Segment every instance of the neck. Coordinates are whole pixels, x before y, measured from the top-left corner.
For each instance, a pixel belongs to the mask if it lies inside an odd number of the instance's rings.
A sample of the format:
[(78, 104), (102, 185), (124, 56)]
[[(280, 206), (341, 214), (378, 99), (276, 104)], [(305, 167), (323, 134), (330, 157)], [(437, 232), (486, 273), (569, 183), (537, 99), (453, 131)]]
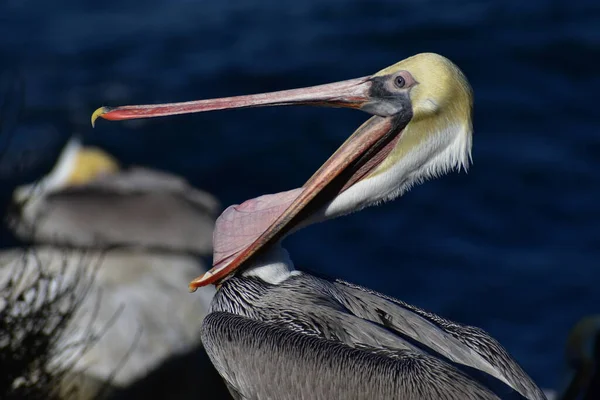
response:
[(75, 138), (71, 138), (59, 157), (58, 162), (49, 175), (43, 180), (43, 184), (47, 190), (59, 189), (63, 187), (74, 169), (78, 153), (81, 151), (82, 146), (80, 141)]
[(349, 214), (380, 203), (390, 201), (402, 195), (413, 186), (429, 179), (443, 175), (454, 169), (458, 170), (462, 169), (467, 170), (470, 161), (471, 139), (471, 126), (452, 122), (432, 127), (417, 121), (408, 124), (404, 129), (394, 147), (384, 159), (363, 179), (359, 180), (347, 188), (309, 218), (300, 224), (298, 229), (308, 225)]
[(16, 201), (21, 202), (45, 192), (61, 189), (64, 185), (73, 169), (78, 152), (81, 148), (81, 144), (78, 139), (72, 138), (67, 144), (61, 153), (56, 164), (49, 174), (36, 183), (24, 185), (15, 190), (14, 197)]
[(274, 285), (279, 284), (297, 273), (287, 251), (283, 248), (279, 242), (264, 252), (260, 255), (246, 267), (242, 273), (243, 276), (251, 276), (259, 278), (266, 282)]

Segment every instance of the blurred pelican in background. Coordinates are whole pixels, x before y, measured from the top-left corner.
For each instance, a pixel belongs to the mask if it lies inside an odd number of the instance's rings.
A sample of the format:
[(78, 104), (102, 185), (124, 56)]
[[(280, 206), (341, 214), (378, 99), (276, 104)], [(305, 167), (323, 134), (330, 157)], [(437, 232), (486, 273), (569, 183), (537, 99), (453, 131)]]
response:
[[(219, 204), (213, 196), (192, 187), (182, 178), (167, 173), (141, 168), (121, 169), (117, 160), (99, 148), (85, 147), (78, 138), (72, 138), (66, 145), (52, 171), (38, 183), (20, 187), (15, 190), (13, 211), (8, 218), (9, 225), (19, 238), (31, 244), (31, 250), (9, 249), (0, 253), (0, 283), (5, 284), (12, 279), (15, 269), (26, 275), (16, 287), (15, 294), (32, 286), (33, 280), (40, 279), (40, 267), (44, 270), (54, 295), (60, 291), (58, 281), (69, 285), (85, 274), (90, 285), (72, 317), (56, 351), (55, 363), (76, 361), (70, 378), (78, 377), (85, 387), (85, 398), (93, 398), (109, 380), (112, 390), (125, 388), (156, 370), (168, 359), (181, 357), (190, 352), (201, 353), (200, 327), (214, 293), (214, 288), (207, 288), (200, 297), (190, 296), (185, 287), (191, 278), (206, 270), (199, 256), (209, 256), (212, 249), (212, 232)], [(170, 377), (170, 384), (184, 387), (201, 383), (204, 378), (198, 367), (203, 360), (189, 356), (187, 361), (195, 366), (196, 375), (185, 373)], [(82, 343), (91, 338), (94, 343), (84, 349), (76, 343)], [(171, 362), (170, 368), (179, 368)]]
[(600, 399), (600, 315), (592, 315), (583, 318), (573, 327), (569, 334), (565, 348), (565, 357), (566, 365), (568, 369), (563, 383), (559, 391), (547, 391), (548, 400), (595, 400)]
[(212, 247), (212, 231), (219, 204), (213, 196), (190, 186), (184, 179), (164, 172), (137, 167), (121, 170), (117, 161), (110, 155), (98, 148), (84, 147), (79, 139), (73, 137), (65, 147), (54, 169), (38, 183), (22, 186), (15, 190), (14, 201), (20, 211), (10, 219), (16, 235), (22, 239), (38, 243), (45, 243), (83, 248), (137, 247), (202, 255), (210, 254)]

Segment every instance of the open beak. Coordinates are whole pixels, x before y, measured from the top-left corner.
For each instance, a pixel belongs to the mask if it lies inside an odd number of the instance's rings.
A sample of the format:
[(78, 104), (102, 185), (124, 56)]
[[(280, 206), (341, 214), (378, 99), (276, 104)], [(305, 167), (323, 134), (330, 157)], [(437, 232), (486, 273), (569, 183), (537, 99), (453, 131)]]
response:
[[(212, 269), (192, 281), (189, 286), (192, 292), (199, 287), (218, 283), (231, 274), (262, 249), (276, 242), (332, 200), (340, 193), (367, 175), (385, 158), (411, 116), (409, 109), (407, 113), (375, 115), (358, 128), (346, 141), (297, 192), (298, 196), (277, 199), (277, 195), (271, 195), (279, 210), (275, 216), (271, 213), (268, 217), (259, 213), (254, 221), (266, 226), (265, 230), (260, 230), (239, 250), (222, 260), (216, 261)], [(114, 108), (102, 107), (95, 111), (92, 117), (92, 125), (98, 117), (110, 120), (122, 120), (237, 108), (299, 104), (362, 109), (372, 114), (377, 114), (375, 105), (381, 101), (371, 95), (372, 80), (370, 76), (318, 86), (261, 94), (168, 104), (118, 107)]]
[(307, 105), (335, 107), (361, 108), (370, 101), (370, 91), (371, 85), (370, 76), (333, 83), (304, 88), (280, 91), (268, 93), (249, 95), (185, 102), (150, 105), (138, 105), (115, 107), (100, 107), (92, 114), (91, 121), (93, 127), (98, 117), (109, 120), (124, 120), (156, 117), (239, 108), (291, 105)]
[(297, 197), (289, 199), (287, 192), (271, 196), (280, 196), (285, 199), (280, 202), (270, 199), (274, 206), (266, 214), (279, 205), (284, 205), (284, 209), (263, 232), (258, 234), (250, 244), (229, 258), (214, 265), (212, 269), (192, 281), (189, 286), (191, 292), (198, 288), (210, 284), (216, 284), (231, 274), (258, 252), (279, 240), (293, 229), (309, 218), (344, 190), (361, 179), (376, 167), (379, 163), (369, 162), (375, 159), (383, 160), (385, 152), (399, 135), (402, 128), (396, 118), (374, 116), (364, 123), (319, 169), (297, 192)]

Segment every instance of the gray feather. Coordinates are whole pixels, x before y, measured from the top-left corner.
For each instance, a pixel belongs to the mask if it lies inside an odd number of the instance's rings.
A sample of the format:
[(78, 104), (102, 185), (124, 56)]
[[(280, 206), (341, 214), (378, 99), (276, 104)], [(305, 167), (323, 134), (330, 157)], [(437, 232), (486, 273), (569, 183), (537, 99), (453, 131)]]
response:
[(131, 246), (172, 251), (184, 251), (196, 254), (208, 254), (212, 249), (212, 237), (204, 233), (213, 231), (215, 218), (219, 207), (218, 203), (211, 195), (193, 188), (183, 179), (166, 173), (139, 168), (129, 170), (102, 177), (83, 185), (69, 187), (33, 198), (25, 204), (21, 213), (11, 218), (14, 231), (20, 238), (37, 242), (71, 246), (102, 248), (120, 246)]
[(531, 399), (545, 399), (543, 392), (512, 358), (500, 344), (486, 332), (480, 328), (462, 325), (445, 319), (408, 304), (368, 289), (339, 280), (337, 280), (335, 286), (340, 289), (343, 294), (340, 298), (357, 316), (371, 320), (377, 320), (381, 312), (385, 313), (390, 325), (398, 332), (408, 335), (426, 345), (435, 351), (447, 357), (454, 362), (462, 364), (484, 371), (508, 384), (525, 397)]
[[(219, 372), (244, 398), (280, 398), (261, 385), (269, 385), (269, 379), (258, 375), (257, 364), (267, 363), (271, 366), (263, 372), (274, 371), (275, 386), (285, 385), (285, 390), (296, 390), (296, 399), (310, 393), (323, 394), (324, 398), (335, 398), (334, 393), (344, 393), (344, 398), (368, 389), (388, 398), (429, 398), (435, 389), (437, 398), (471, 398), (466, 395), (476, 393), (475, 398), (497, 398), (492, 389), (503, 396), (521, 397), (514, 390), (528, 399), (545, 399), (544, 395), (501, 346), (484, 331), (456, 324), (375, 292), (340, 281), (330, 281), (300, 272), (277, 285), (271, 285), (257, 278), (234, 276), (223, 283), (211, 305), (211, 313), (220, 315), (219, 319), (207, 318), (204, 324), (205, 346)], [(498, 380), (500, 388), (485, 387), (477, 378), (459, 366), (464, 366)], [(370, 363), (389, 365), (379, 372), (387, 375), (365, 376), (362, 367), (374, 368)], [(347, 380), (359, 383), (349, 391), (335, 392), (345, 387)], [(320, 375), (309, 375), (320, 368), (326, 368), (327, 383)], [(310, 376), (301, 378), (290, 372), (303, 370)], [(239, 324), (248, 327), (245, 336), (240, 330)], [(294, 341), (298, 341), (298, 348), (293, 348)], [(267, 346), (276, 346), (270, 353)], [(451, 376), (452, 385), (445, 380)], [(311, 383), (315, 392), (308, 390)], [(338, 383), (328, 381), (339, 379)]]
[(288, 330), (275, 325), (227, 313), (216, 312), (209, 315), (204, 322), (202, 340), (213, 363), (228, 384), (233, 387), (240, 399), (308, 399), (315, 400), (348, 399), (399, 399), (406, 400), (429, 399), (467, 400), (472, 399), (499, 399), (496, 395), (447, 364), (427, 355), (404, 350), (381, 354), (364, 349), (356, 349), (344, 344)]

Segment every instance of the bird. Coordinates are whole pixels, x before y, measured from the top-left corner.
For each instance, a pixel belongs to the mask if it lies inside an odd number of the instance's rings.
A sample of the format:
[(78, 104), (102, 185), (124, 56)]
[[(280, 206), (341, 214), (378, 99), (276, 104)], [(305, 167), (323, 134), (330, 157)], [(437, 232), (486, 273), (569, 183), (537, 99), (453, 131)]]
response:
[(566, 342), (565, 351), (565, 359), (568, 370), (564, 377), (564, 381), (558, 391), (548, 391), (549, 394), (548, 399), (563, 400), (590, 400), (600, 398), (600, 315), (588, 315), (580, 320), (574, 325), (569, 334)]
[(543, 392), (500, 344), (482, 329), (454, 322), (386, 295), (352, 283), (297, 269), (281, 242), (286, 236), (306, 226), (345, 215), (401, 196), (415, 185), (453, 170), (467, 169), (471, 163), (473, 92), (463, 72), (449, 58), (433, 53), (419, 53), (369, 76), (310, 87), (276, 92), (178, 103), (101, 107), (92, 114), (92, 126), (99, 117), (108, 120), (123, 120), (227, 109), (297, 104), (358, 109), (371, 115), (300, 188), (280, 193), (261, 196), (227, 208), (217, 220), (213, 234), (213, 268), (189, 283), (190, 291), (211, 284), (218, 288), (202, 327), (202, 339), (210, 358), (235, 399), (489, 399), (510, 398), (545, 399)]
[(197, 255), (211, 254), (212, 246), (211, 232), (220, 207), (219, 203), (212, 195), (192, 187), (181, 177), (162, 171), (136, 166), (123, 169), (115, 158), (98, 147), (84, 146), (80, 138), (74, 135), (66, 143), (52, 171), (38, 182), (17, 187), (13, 195), (13, 209), (8, 218), (9, 227), (19, 239), (40, 243), (58, 244), (78, 248), (100, 248), (129, 247), (161, 249), (167, 252), (185, 252)]
[[(27, 246), (0, 250), (0, 285), (22, 278), (14, 287), (15, 297), (39, 285), (47, 285), (58, 290), (68, 284), (77, 295), (76, 307), (69, 316), (65, 330), (51, 339), (58, 344), (51, 355), (41, 353), (56, 365), (65, 361), (73, 365), (64, 381), (69, 388), (74, 385), (87, 394), (81, 398), (93, 398), (108, 387), (115, 393), (129, 388), (150, 374), (155, 380), (145, 382), (144, 388), (154, 388), (155, 395), (166, 382), (175, 382), (183, 392), (211, 374), (199, 370), (173, 374), (182, 365), (211, 366), (201, 346), (200, 329), (215, 290), (209, 286), (196, 299), (181, 290), (194, 276), (207, 270), (201, 256), (209, 256), (212, 249), (212, 232), (220, 205), (215, 197), (190, 185), (181, 177), (162, 171), (139, 167), (123, 168), (115, 157), (98, 147), (85, 145), (80, 137), (74, 136), (67, 141), (50, 173), (37, 183), (17, 187), (13, 193), (13, 210), (9, 218), (9, 226)], [(26, 312), (35, 316), (38, 305), (27, 303)]]

